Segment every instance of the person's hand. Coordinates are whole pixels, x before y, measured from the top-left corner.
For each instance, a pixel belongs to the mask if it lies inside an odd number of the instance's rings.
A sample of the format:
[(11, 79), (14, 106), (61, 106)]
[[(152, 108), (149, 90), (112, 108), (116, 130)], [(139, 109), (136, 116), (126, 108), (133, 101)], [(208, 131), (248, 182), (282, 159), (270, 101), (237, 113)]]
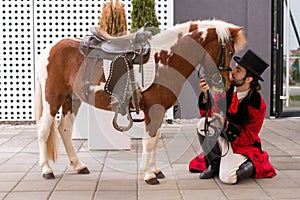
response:
[(212, 116), (213, 119), (217, 119), (216, 120), (215, 122), (217, 122), (213, 124), (220, 129), (226, 129), (227, 127), (227, 123), (225, 124), (226, 119), (224, 118), (226, 117), (219, 113), (213, 113)]
[(199, 87), (202, 93), (203, 91), (204, 95), (204, 100), (207, 100), (208, 99), (208, 95), (207, 97), (208, 94), (207, 91), (209, 91), (209, 87), (205, 80), (205, 78), (201, 78), (199, 82)]

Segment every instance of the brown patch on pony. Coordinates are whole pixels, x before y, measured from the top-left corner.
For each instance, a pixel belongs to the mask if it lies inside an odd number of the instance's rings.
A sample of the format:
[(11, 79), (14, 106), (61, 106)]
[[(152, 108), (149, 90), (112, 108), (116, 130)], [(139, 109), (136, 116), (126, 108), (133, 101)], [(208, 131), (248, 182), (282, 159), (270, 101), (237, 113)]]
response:
[(198, 24), (193, 22), (190, 22), (190, 24), (189, 31), (187, 32), (191, 32), (198, 29)]
[(45, 91), (46, 96), (45, 97), (50, 106), (50, 112), (51, 116), (55, 116), (59, 109), (63, 104), (69, 92), (72, 91), (72, 86), (75, 76), (74, 76), (77, 72), (80, 66), (75, 63), (82, 63), (84, 58), (78, 50), (80, 42), (79, 41), (75, 41), (71, 39), (64, 39), (59, 42), (54, 46), (53, 46), (51, 50), (48, 58), (49, 62), (47, 66), (47, 73), (48, 75), (46, 80)]
[(155, 53), (154, 57), (155, 59), (155, 63), (159, 63), (159, 62), (164, 65), (167, 65), (168, 55), (168, 51), (162, 50), (158, 53)]

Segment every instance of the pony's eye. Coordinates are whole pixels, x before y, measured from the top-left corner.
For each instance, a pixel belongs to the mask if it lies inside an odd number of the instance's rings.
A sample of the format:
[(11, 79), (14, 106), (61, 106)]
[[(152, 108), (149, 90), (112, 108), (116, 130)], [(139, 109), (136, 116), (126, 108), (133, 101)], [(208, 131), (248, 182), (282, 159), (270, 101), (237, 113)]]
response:
[(231, 57), (234, 53), (233, 52), (229, 52), (229, 54)]

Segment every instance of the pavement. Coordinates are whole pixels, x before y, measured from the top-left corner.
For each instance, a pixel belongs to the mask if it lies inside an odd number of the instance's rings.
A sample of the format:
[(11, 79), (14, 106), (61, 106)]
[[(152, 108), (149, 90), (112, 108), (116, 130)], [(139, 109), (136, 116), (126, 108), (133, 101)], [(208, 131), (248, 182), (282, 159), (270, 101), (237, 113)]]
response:
[(18, 125), (0, 124), (0, 199), (11, 200), (41, 200), (45, 199), (56, 200), (66, 199), (79, 200), (99, 199), (108, 200), (114, 199), (131, 200), (197, 200), (208, 199), (212, 200), (219, 199), (229, 200), (258, 199), (266, 200), (277, 199), (283, 200), (300, 199), (300, 118), (285, 118), (281, 119), (266, 119), (260, 135), (262, 139), (263, 149), (268, 151), (271, 162), (277, 171), (277, 176), (273, 178), (261, 179), (250, 179), (244, 180), (235, 185), (228, 185), (221, 183), (218, 177), (207, 180), (200, 180), (198, 174), (188, 172), (188, 162), (202, 150), (196, 138), (195, 125), (188, 123), (175, 123), (171, 125), (165, 124), (162, 129), (162, 136), (159, 140), (157, 158), (158, 164), (167, 178), (161, 179), (159, 185), (148, 185), (144, 182), (142, 177), (137, 171), (142, 148), (142, 139), (131, 139), (131, 150), (91, 151), (87, 148), (87, 140), (72, 140), (82, 162), (86, 164), (92, 173), (85, 175), (80, 175), (74, 172), (72, 168), (68, 166), (68, 160), (61, 141), (58, 161), (51, 164), (55, 174), (56, 178), (51, 180), (43, 180), (38, 162), (38, 151), (37, 134), (34, 124)]

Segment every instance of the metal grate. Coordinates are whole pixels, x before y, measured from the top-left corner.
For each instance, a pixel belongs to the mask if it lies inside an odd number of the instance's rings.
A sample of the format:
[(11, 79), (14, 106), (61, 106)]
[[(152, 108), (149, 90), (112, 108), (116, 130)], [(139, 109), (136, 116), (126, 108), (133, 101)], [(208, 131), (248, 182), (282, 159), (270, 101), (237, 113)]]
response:
[[(102, 4), (110, 0), (91, 0), (87, 1), (79, 0), (1, 0), (0, 23), (0, 117), (0, 121), (21, 121), (34, 120), (34, 65), (43, 49), (65, 37), (83, 37), (89, 33), (89, 27), (98, 25), (98, 18), (101, 14)], [(156, 0), (156, 8), (158, 19), (161, 23), (160, 28), (164, 29), (169, 26), (173, 26), (173, 1), (161, 0)], [(131, 12), (131, 0), (120, 0), (125, 6), (127, 18), (128, 28), (130, 28), (131, 22), (130, 12)]]

